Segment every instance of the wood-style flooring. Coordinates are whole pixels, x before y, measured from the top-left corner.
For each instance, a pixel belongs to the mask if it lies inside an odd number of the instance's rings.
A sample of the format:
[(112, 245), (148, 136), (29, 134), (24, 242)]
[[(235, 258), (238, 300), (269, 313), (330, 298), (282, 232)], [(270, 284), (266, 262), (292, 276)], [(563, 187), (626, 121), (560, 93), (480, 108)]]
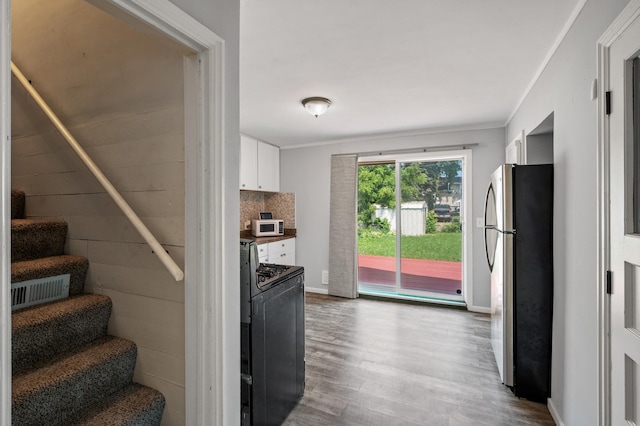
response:
[(353, 300), (306, 293), (306, 386), (303, 398), (285, 421), (284, 425), (456, 425), (492, 426), (505, 425), (555, 425), (545, 405), (518, 399), (501, 383), (490, 345), (490, 319), (488, 315), (437, 306), (417, 305), (360, 298)]

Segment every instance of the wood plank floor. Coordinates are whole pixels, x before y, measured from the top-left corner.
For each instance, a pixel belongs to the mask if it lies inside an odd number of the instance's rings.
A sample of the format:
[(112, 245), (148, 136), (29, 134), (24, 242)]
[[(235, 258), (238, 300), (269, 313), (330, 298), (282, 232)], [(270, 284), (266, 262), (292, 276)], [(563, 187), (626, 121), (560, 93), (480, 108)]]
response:
[(457, 309), (364, 299), (351, 300), (307, 293), (306, 298), (306, 386), (303, 398), (285, 421), (284, 425), (476, 425), (555, 425), (545, 405), (518, 399), (501, 383), (490, 346), (490, 316)]

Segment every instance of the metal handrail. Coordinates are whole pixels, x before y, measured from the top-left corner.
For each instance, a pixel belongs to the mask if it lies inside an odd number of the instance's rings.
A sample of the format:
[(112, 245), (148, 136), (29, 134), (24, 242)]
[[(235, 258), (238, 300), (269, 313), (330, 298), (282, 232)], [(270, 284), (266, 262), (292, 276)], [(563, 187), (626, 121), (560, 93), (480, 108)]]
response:
[(98, 181), (137, 230), (159, 259), (172, 275), (176, 281), (180, 281), (184, 279), (184, 273), (171, 257), (167, 253), (158, 241), (107, 178), (56, 115), (29, 82), (15, 64), (11, 61), (11, 70), (12, 72), (61, 134)]

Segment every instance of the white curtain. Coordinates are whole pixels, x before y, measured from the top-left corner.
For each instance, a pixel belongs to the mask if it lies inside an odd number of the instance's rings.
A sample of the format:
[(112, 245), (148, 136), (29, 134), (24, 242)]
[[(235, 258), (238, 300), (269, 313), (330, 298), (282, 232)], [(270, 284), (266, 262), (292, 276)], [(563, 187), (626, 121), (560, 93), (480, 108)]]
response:
[(357, 170), (358, 164), (356, 155), (335, 155), (331, 160), (330, 226), (329, 263), (329, 273), (328, 294), (348, 298), (356, 298), (358, 294), (357, 283), (357, 235), (356, 231), (357, 197)]

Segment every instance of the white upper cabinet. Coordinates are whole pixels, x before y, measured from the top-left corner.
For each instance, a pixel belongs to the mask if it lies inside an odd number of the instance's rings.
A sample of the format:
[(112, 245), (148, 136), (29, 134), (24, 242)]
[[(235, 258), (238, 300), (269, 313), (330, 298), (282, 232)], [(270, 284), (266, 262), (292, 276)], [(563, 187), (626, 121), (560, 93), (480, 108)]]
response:
[(258, 174), (257, 167), (258, 157), (257, 140), (250, 138), (241, 135), (240, 160), (240, 189), (253, 190), (258, 190)]
[(252, 138), (241, 135), (240, 164), (240, 190), (250, 190), (278, 192), (280, 187), (280, 165), (279, 148)]
[(262, 142), (258, 142), (257, 151), (258, 186), (258, 190), (265, 191), (278, 192), (280, 188), (280, 161), (279, 148)]

